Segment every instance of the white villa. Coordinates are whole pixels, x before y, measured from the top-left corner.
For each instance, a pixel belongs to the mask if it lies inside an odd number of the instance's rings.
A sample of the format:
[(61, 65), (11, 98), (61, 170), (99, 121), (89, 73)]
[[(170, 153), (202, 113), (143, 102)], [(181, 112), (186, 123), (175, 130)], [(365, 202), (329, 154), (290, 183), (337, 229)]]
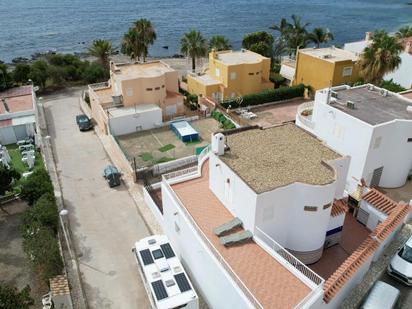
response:
[(386, 188), (396, 188), (404, 185), (408, 176), (411, 172), (412, 166), (412, 101), (406, 97), (371, 85), (364, 85), (356, 87), (342, 86), (321, 90), (316, 93), (315, 101), (301, 106), (298, 110), (296, 121), (297, 125), (312, 133), (334, 150), (351, 157), (346, 188), (349, 193), (353, 193), (362, 179), (371, 187), (379, 186)]
[(371, 262), (377, 259), (407, 216), (410, 208), (407, 204), (391, 202), (390, 208), (379, 209), (380, 201), (386, 196), (377, 195), (372, 198), (369, 188), (363, 188), (366, 199), (361, 206), (363, 211), (371, 216), (367, 227), (358, 222), (349, 211), (344, 192), (351, 157), (342, 155), (328, 147), (320, 140), (293, 124), (286, 124), (262, 130), (255, 127), (241, 128), (213, 134), (211, 146), (204, 149), (199, 156), (198, 166), (164, 175), (161, 182), (144, 190), (145, 201), (157, 219), (187, 271), (198, 292), (203, 296), (210, 308), (337, 308), (352, 289), (362, 278), (369, 268)]

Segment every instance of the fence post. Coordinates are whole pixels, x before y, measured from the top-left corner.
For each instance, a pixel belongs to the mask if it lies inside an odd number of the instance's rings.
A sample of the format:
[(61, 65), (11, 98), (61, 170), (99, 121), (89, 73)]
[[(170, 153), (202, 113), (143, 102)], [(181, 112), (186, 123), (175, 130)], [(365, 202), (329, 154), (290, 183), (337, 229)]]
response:
[(138, 178), (137, 175), (138, 177), (137, 172), (137, 168), (136, 159), (137, 158), (133, 157), (133, 164), (134, 174), (133, 172), (134, 178), (134, 183), (137, 183)]

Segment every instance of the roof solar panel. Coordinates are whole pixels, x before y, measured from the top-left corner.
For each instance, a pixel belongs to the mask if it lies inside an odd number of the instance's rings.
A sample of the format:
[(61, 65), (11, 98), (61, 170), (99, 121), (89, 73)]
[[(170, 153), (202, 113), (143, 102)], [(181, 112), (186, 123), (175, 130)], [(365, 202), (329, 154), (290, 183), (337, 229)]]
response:
[(170, 258), (175, 257), (175, 254), (172, 248), (169, 243), (164, 244), (160, 245), (161, 248), (163, 252), (165, 257), (166, 257), (166, 259)]
[(168, 297), (167, 291), (166, 290), (163, 284), (162, 280), (158, 280), (151, 283), (152, 286), (156, 296), (157, 300), (160, 300)]
[(140, 254), (144, 265), (148, 265), (154, 263), (154, 261), (151, 254), (149, 249), (147, 249), (139, 251)]
[(181, 292), (185, 292), (186, 291), (191, 290), (191, 287), (189, 282), (184, 273), (179, 273), (181, 274), (174, 275), (176, 281), (178, 285)]

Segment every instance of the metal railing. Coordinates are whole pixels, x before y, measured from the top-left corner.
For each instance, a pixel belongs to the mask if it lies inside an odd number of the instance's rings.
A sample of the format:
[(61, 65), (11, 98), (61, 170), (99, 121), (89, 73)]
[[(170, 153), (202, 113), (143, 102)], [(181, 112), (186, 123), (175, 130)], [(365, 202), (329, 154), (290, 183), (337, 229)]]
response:
[(290, 253), (282, 246), (265, 233), (260, 228), (256, 227), (256, 231), (255, 236), (262, 240), (266, 244), (272, 249), (280, 256), (291, 266), (297, 270), (297, 271), (308, 279), (317, 286), (322, 286), (325, 280), (314, 272), (304, 264), (298, 259)]
[[(181, 171), (171, 173), (163, 176), (163, 181), (164, 187), (173, 198), (176, 202), (184, 216), (191, 224), (195, 230), (197, 234), (202, 240), (203, 242), (225, 270), (250, 302), (256, 308), (263, 308), (263, 307), (250, 290), (246, 286), (240, 278), (236, 274), (230, 266), (221, 255), (203, 232), (178, 197), (174, 191), (169, 185), (168, 180), (173, 179), (173, 174)], [(175, 174), (179, 177), (184, 174)]]
[(306, 126), (311, 129), (314, 129), (315, 125), (315, 124), (312, 120), (307, 117), (302, 115), (302, 111), (303, 112), (307, 110), (313, 110), (314, 104), (314, 103), (312, 100), (311, 102), (307, 102), (300, 105), (299, 106), (297, 110), (297, 116), (300, 122)]
[(165, 174), (162, 177), (166, 180), (170, 180), (180, 178), (183, 176), (185, 176), (194, 175), (198, 173), (198, 166), (195, 166), (184, 169), (183, 169)]
[(204, 159), (208, 157), (210, 153), (211, 149), (211, 144), (210, 144), (204, 148), (200, 153), (198, 156), (198, 165), (200, 169), (203, 163)]
[(107, 82), (99, 82), (101, 83), (89, 84), (89, 86), (90, 88), (95, 90), (98, 89), (105, 88), (109, 87), (109, 83)]

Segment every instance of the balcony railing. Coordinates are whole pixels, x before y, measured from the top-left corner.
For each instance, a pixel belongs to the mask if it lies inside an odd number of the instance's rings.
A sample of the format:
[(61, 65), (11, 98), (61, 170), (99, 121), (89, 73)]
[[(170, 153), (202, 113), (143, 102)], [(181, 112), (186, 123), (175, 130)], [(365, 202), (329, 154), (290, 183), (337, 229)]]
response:
[[(190, 223), (196, 232), (197, 236), (199, 236), (219, 263), (225, 270), (250, 302), (255, 308), (263, 308), (263, 307), (250, 290), (246, 286), (240, 278), (236, 274), (230, 266), (220, 254), (210, 241), (197, 224), (196, 222), (184, 206), (177, 195), (171, 187), (168, 181), (174, 178), (173, 176), (180, 177), (184, 174), (175, 174), (177, 172), (163, 175), (162, 180), (164, 187), (167, 191), (173, 198), (176, 203), (184, 216)], [(189, 175), (189, 171), (185, 173)]]
[(315, 123), (311, 120), (312, 116), (304, 116), (303, 117), (302, 112), (307, 111), (313, 111), (314, 103), (312, 100), (311, 102), (307, 102), (300, 105), (297, 110), (297, 116), (300, 122), (307, 127), (311, 129), (314, 129), (315, 127)]

